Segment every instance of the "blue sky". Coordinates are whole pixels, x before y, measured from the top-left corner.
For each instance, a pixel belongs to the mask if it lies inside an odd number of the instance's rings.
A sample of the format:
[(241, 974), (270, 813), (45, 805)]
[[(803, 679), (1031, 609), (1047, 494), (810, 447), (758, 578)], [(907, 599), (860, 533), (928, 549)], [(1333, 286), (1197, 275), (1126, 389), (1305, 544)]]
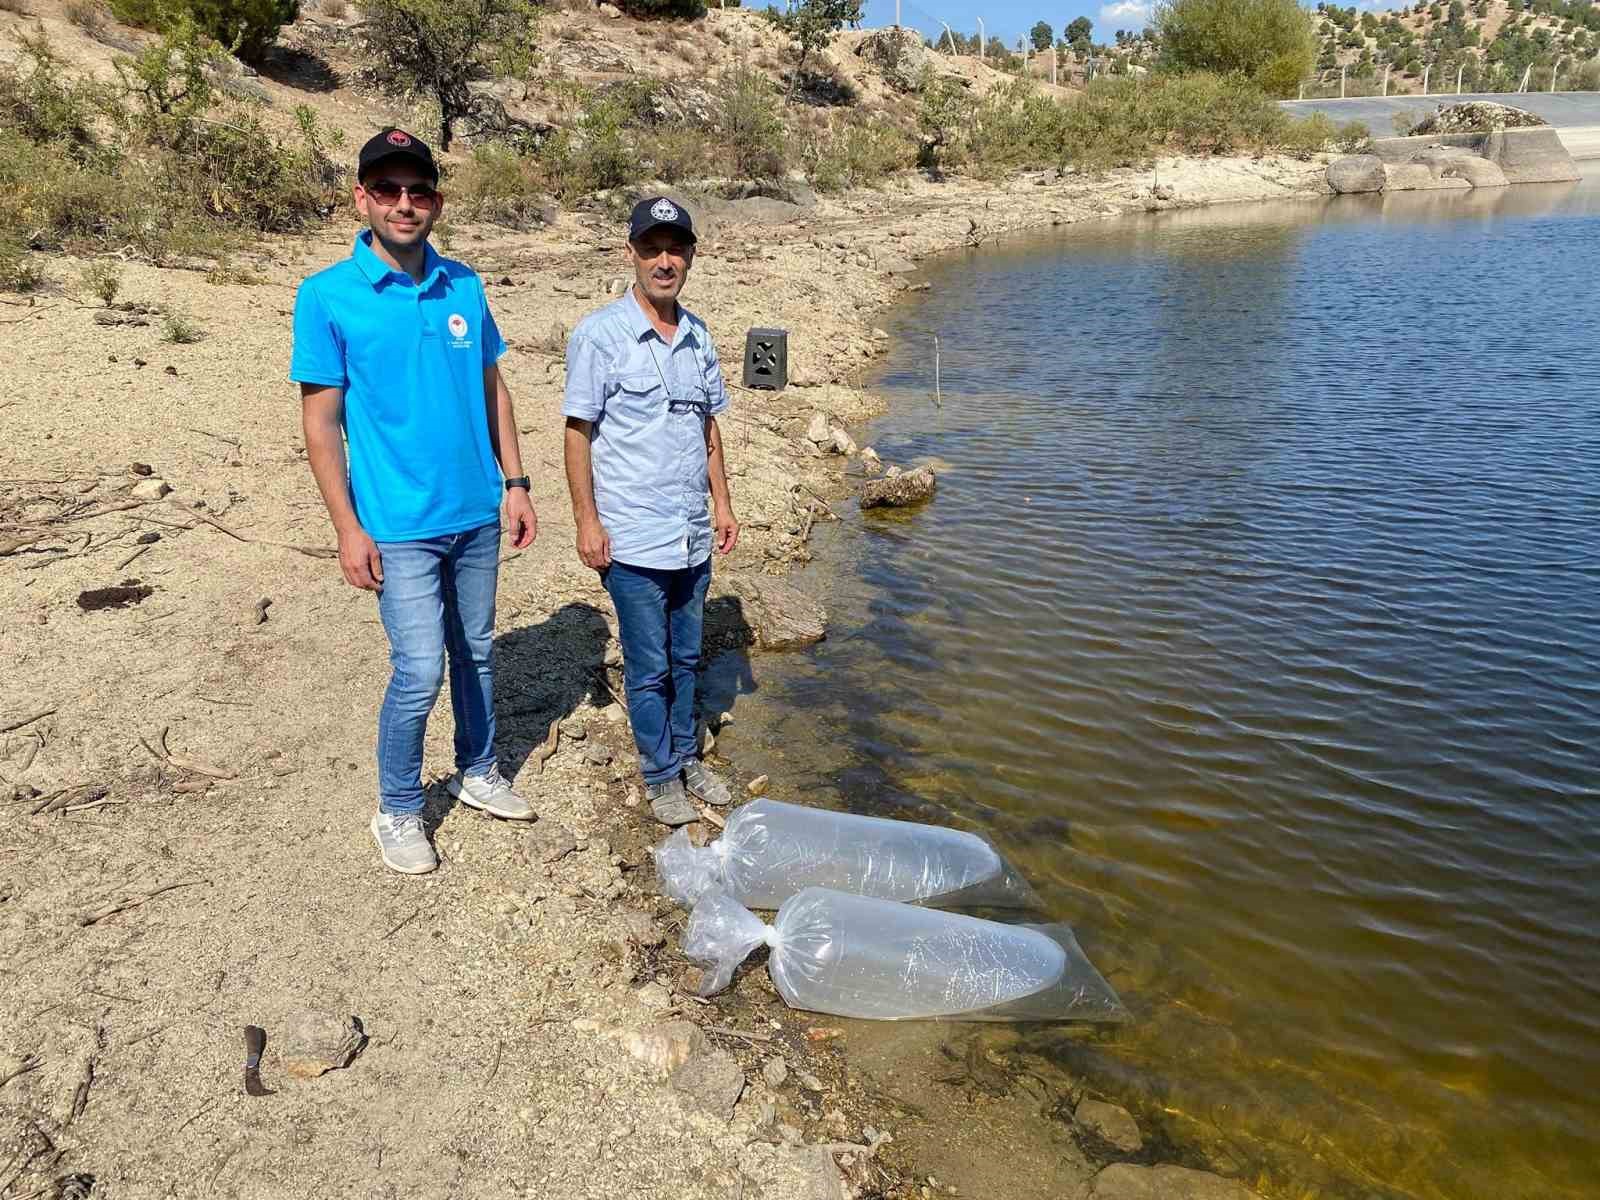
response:
[[(989, 36), (999, 36), (1009, 48), (1040, 19), (1049, 22), (1058, 39), (1065, 25), (1077, 16), (1088, 16), (1094, 23), (1094, 41), (1110, 41), (1118, 28), (1137, 30), (1147, 23), (1150, 4), (1134, 0), (1116, 0), (1103, 4), (1070, 0), (1057, 4), (1040, 0), (901, 0), (901, 21), (935, 38), (941, 33), (940, 18), (960, 33), (976, 32), (978, 16), (983, 17)], [(895, 0), (866, 0), (866, 25), (873, 26), (893, 24)]]
[[(999, 36), (1009, 48), (1039, 20), (1049, 21), (1058, 40), (1065, 25), (1077, 16), (1088, 16), (1094, 24), (1094, 41), (1110, 43), (1117, 28), (1136, 31), (1148, 23), (1151, 0), (1109, 0), (1105, 3), (1087, 3), (1082, 0), (1066, 0), (1056, 5), (1047, 0), (901, 0), (901, 22), (936, 38), (941, 33), (940, 18), (958, 32), (971, 33), (977, 30), (977, 17), (983, 17), (990, 36)], [(892, 25), (895, 11), (894, 0), (867, 0), (865, 12), (867, 26)], [(1357, 0), (1357, 7), (1383, 9), (1394, 7), (1397, 0)]]

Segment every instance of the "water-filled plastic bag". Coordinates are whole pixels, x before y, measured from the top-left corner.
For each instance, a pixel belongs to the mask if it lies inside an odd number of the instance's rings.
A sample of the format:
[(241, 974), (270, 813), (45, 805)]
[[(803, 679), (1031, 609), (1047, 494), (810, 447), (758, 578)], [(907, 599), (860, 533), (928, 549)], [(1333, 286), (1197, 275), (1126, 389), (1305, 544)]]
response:
[(861, 895), (941, 907), (1038, 907), (1038, 898), (1029, 885), (985, 838), (961, 830), (793, 805), (763, 798), (736, 809), (719, 837), (705, 848), (694, 847), (683, 829), (671, 834), (654, 852), (664, 892), (687, 907), (708, 891), (720, 888), (748, 907), (772, 910), (806, 887), (827, 887)]
[(1087, 959), (1067, 925), (1011, 925), (929, 908), (812, 886), (784, 901), (770, 927), (723, 890), (708, 890), (693, 907), (684, 943), (685, 954), (706, 966), (700, 993), (709, 996), (727, 987), (738, 964), (763, 943), (771, 948), (767, 969), (779, 994), (791, 1007), (840, 1016), (871, 1019), (1052, 1020), (1119, 1022), (1129, 1018), (1117, 994)]

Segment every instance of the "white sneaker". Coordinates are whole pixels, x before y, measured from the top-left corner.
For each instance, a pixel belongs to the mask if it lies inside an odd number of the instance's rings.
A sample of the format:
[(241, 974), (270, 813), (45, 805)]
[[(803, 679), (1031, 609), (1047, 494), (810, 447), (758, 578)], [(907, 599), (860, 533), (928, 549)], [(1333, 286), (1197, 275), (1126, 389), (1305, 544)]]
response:
[(397, 872), (407, 874), (422, 874), (436, 870), (438, 859), (429, 841), (420, 815), (392, 815), (379, 812), (372, 819), (370, 828), (379, 845), (385, 865)]
[(465, 775), (459, 772), (447, 781), (445, 788), (465, 805), (503, 819), (525, 821), (535, 820), (537, 814), (528, 802), (522, 798), (502, 776), (496, 764), (490, 766), (487, 772), (481, 775)]

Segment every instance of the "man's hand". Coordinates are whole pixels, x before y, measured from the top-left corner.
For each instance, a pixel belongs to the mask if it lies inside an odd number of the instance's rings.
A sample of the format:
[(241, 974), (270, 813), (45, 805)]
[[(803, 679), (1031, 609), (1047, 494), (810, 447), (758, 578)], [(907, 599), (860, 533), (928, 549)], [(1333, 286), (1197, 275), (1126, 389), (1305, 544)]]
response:
[(611, 553), (609, 536), (598, 520), (578, 523), (576, 544), (578, 553), (582, 562), (588, 567), (599, 570), (609, 566), (611, 562)]
[(715, 532), (716, 546), (718, 553), (725, 556), (733, 551), (737, 543), (740, 528), (730, 506), (716, 506), (713, 515), (713, 521)]
[(516, 550), (524, 549), (533, 543), (538, 534), (538, 520), (528, 492), (517, 486), (507, 492), (504, 506), (505, 524), (511, 536), (511, 547)]
[(381, 589), (383, 576), (380, 553), (376, 544), (361, 527), (356, 526), (338, 533), (338, 550), (341, 569), (347, 582), (357, 588), (376, 591)]

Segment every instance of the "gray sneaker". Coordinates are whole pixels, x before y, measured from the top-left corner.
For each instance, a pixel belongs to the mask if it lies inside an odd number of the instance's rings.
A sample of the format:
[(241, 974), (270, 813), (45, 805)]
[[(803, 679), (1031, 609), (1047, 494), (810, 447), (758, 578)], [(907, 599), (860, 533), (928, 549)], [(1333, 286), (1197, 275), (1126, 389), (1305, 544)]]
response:
[(698, 813), (688, 801), (681, 780), (675, 778), (664, 782), (646, 785), (645, 794), (655, 819), (668, 826), (680, 826), (698, 820)]
[(379, 845), (385, 865), (397, 872), (407, 874), (422, 874), (436, 870), (438, 859), (427, 838), (421, 815), (392, 815), (379, 812), (372, 819), (370, 828)]
[(691, 759), (685, 765), (683, 771), (683, 780), (689, 794), (710, 805), (725, 806), (731, 802), (731, 794), (728, 786), (713, 773), (698, 759)]
[(465, 775), (459, 772), (446, 781), (446, 790), (467, 806), (506, 820), (530, 821), (536, 819), (536, 813), (529, 803), (520, 796), (504, 778), (495, 763), (482, 775)]

